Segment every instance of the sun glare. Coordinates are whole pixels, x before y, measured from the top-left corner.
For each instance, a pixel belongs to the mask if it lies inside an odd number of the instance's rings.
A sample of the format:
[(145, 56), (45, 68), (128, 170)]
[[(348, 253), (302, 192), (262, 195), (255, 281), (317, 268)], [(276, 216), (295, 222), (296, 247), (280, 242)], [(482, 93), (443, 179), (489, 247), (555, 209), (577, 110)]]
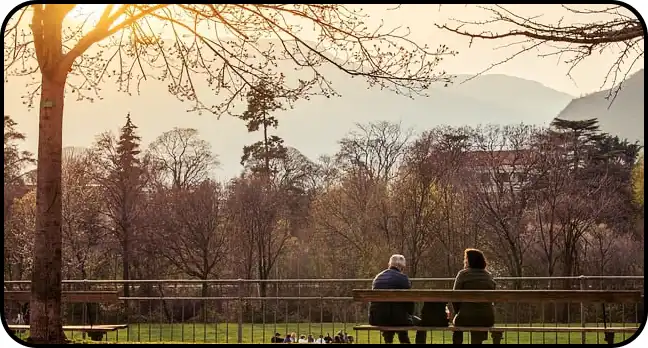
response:
[(89, 17), (89, 20), (94, 21), (98, 20), (101, 16), (102, 13), (107, 5), (108, 4), (77, 4), (73, 11), (74, 15), (84, 18)]

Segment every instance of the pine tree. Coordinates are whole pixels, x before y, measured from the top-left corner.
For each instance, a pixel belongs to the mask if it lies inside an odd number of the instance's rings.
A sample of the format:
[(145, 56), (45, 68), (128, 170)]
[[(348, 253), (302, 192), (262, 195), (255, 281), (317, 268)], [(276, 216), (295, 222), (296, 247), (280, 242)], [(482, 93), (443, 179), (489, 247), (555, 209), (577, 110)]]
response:
[[(238, 117), (246, 122), (248, 132), (255, 132), (261, 129), (263, 133), (263, 139), (243, 148), (243, 155), (241, 159), (241, 164), (247, 167), (253, 174), (261, 176), (265, 189), (272, 192), (271, 179), (279, 170), (272, 164), (277, 160), (286, 159), (287, 151), (283, 144), (283, 139), (274, 135), (269, 135), (270, 128), (278, 128), (278, 120), (270, 114), (274, 111), (284, 109), (279, 101), (280, 96), (278, 91), (271, 89), (267, 83), (262, 81), (247, 94), (248, 107), (246, 111)], [(257, 270), (260, 279), (267, 279), (273, 267), (272, 254), (267, 251), (270, 247), (268, 235), (270, 234), (252, 230), (252, 239), (248, 242), (257, 246), (258, 254)], [(273, 204), (263, 208), (268, 209), (269, 221), (265, 221), (270, 226), (276, 224), (275, 217), (277, 213)], [(266, 283), (260, 283), (260, 293), (262, 297), (266, 297), (267, 289)], [(261, 305), (265, 308), (265, 302)]]
[(267, 178), (276, 173), (276, 169), (272, 168), (272, 161), (285, 158), (287, 150), (283, 144), (283, 139), (275, 135), (269, 135), (270, 128), (278, 128), (278, 120), (273, 116), (269, 114), (274, 111), (284, 109), (280, 101), (279, 103), (279, 93), (269, 88), (267, 83), (261, 81), (256, 87), (251, 90), (247, 97), (248, 107), (246, 111), (238, 117), (247, 123), (248, 132), (255, 132), (262, 129), (263, 135), (263, 139), (243, 148), (243, 155), (241, 159), (241, 164), (250, 168), (253, 173), (263, 174)]
[[(122, 277), (126, 280), (130, 279), (132, 244), (135, 212), (137, 200), (141, 192), (143, 171), (138, 156), (140, 152), (139, 148), (141, 139), (136, 133), (137, 128), (133, 123), (128, 112), (126, 119), (126, 123), (121, 129), (116, 150), (117, 154), (112, 177), (110, 181), (116, 194), (113, 201), (113, 211), (115, 220), (115, 227), (121, 240), (122, 248)], [(124, 284), (124, 296), (128, 297), (130, 293), (128, 284)]]
[(574, 173), (579, 171), (579, 169), (585, 167), (587, 162), (591, 161), (596, 151), (597, 143), (601, 141), (605, 135), (600, 129), (597, 119), (588, 119), (575, 121), (556, 118), (551, 123), (552, 130), (550, 132), (550, 136), (559, 142), (560, 146), (565, 150), (568, 157), (568, 161), (571, 162), (571, 169)]
[(124, 173), (128, 173), (123, 178), (129, 182), (130, 182), (134, 179), (133, 174), (138, 174), (137, 168), (139, 165), (139, 161), (137, 157), (140, 154), (139, 145), (141, 138), (134, 133), (137, 128), (132, 122), (130, 117), (130, 113), (128, 113), (126, 119), (126, 124), (121, 129), (117, 150), (119, 157), (119, 162)]
[(20, 151), (17, 143), (25, 140), (25, 135), (16, 129), (17, 124), (10, 116), (6, 115), (4, 117), (4, 178), (5, 190), (8, 185), (22, 185), (22, 171), (26, 165), (34, 163), (33, 156), (29, 151)]

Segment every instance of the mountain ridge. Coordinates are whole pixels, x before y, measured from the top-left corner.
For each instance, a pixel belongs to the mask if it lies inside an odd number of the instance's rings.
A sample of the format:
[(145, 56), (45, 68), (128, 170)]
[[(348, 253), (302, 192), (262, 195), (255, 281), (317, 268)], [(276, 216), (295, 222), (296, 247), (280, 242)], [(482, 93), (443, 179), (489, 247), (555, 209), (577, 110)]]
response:
[[(276, 112), (280, 127), (274, 133), (284, 138), (286, 145), (295, 147), (312, 160), (323, 154), (331, 154), (338, 150), (337, 141), (351, 130), (355, 124), (382, 120), (402, 123), (403, 127), (419, 132), (443, 124), (457, 126), (490, 123), (508, 124), (521, 123), (547, 125), (573, 99), (571, 95), (551, 89), (537, 82), (500, 74), (479, 76), (463, 84), (456, 82), (448, 87), (435, 86), (429, 90), (429, 96), (410, 99), (379, 88), (366, 89), (366, 82), (348, 78), (343, 72), (332, 72), (328, 75), (342, 96), (329, 98), (319, 97), (297, 101), (294, 109)], [(202, 138), (210, 142), (213, 151), (219, 155), (222, 164), (216, 175), (225, 178), (237, 175), (241, 168), (239, 163), (243, 146), (258, 140), (258, 136), (247, 132), (243, 121), (233, 117), (217, 117), (184, 113), (188, 105), (169, 96), (164, 83), (149, 83), (140, 96), (134, 97), (104, 89), (104, 101), (75, 103), (73, 95), (68, 94), (64, 122), (64, 146), (89, 147), (98, 133), (108, 130), (115, 132), (123, 125), (125, 116), (129, 111), (145, 146), (163, 132), (176, 127), (197, 128)], [(24, 149), (35, 152), (37, 148), (38, 121), (37, 110), (27, 111), (20, 101), (19, 88), (5, 88), (5, 112), (18, 121), (18, 129), (28, 136)], [(456, 74), (457, 82), (472, 75)]]
[(558, 114), (558, 118), (570, 120), (581, 120), (594, 118), (598, 119), (601, 130), (608, 133), (627, 139), (632, 142), (637, 141), (643, 146), (644, 143), (644, 70), (643, 68), (627, 78), (623, 83), (619, 92), (613, 100), (608, 99), (611, 89), (595, 92), (573, 100)]

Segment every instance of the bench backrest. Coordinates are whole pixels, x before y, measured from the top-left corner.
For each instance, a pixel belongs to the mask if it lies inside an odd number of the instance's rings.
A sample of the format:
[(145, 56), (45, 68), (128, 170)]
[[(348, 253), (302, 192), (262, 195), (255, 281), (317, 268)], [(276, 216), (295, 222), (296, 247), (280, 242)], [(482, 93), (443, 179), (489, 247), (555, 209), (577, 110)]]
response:
[[(119, 302), (119, 291), (64, 291), (62, 294), (62, 302), (69, 303), (100, 303), (111, 304)], [(4, 300), (8, 301), (29, 302), (31, 297), (31, 291), (4, 291)]]
[(353, 297), (355, 301), (368, 302), (500, 302), (516, 302), (527, 303), (550, 302), (593, 302), (616, 303), (638, 303), (642, 301), (642, 291), (636, 290), (509, 290), (389, 290), (353, 289)]

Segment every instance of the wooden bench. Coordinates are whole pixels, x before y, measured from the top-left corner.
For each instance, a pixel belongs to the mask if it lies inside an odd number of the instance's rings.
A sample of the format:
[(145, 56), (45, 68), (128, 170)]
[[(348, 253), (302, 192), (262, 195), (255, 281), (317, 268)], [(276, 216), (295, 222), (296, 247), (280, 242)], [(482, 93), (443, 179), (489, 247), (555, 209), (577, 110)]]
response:
[[(100, 303), (111, 304), (118, 303), (120, 294), (118, 291), (64, 291), (62, 294), (62, 302), (69, 303)], [(80, 331), (88, 334), (89, 338), (95, 341), (101, 341), (107, 332), (109, 332), (127, 328), (128, 324), (117, 324), (115, 325), (79, 325), (63, 326), (63, 331)], [(4, 291), (4, 301), (15, 301), (21, 303), (26, 303), (30, 301), (31, 295), (31, 291)], [(8, 325), (9, 329), (13, 331), (29, 330), (29, 325)]]
[[(353, 294), (354, 301), (367, 302), (457, 302), (536, 303), (540, 302), (603, 303), (636, 303), (641, 302), (643, 297), (641, 291), (631, 290), (617, 290), (613, 291), (597, 290), (442, 290), (380, 290), (354, 289)], [(353, 328), (357, 331), (408, 331), (412, 330), (421, 331), (484, 331), (491, 332), (494, 344), (500, 344), (505, 332), (583, 332), (583, 344), (585, 339), (584, 332), (604, 332), (605, 342), (614, 343), (614, 333), (635, 333), (639, 327), (587, 327), (583, 325), (579, 327), (520, 326), (470, 327), (453, 327), (389, 326), (358, 325)]]

